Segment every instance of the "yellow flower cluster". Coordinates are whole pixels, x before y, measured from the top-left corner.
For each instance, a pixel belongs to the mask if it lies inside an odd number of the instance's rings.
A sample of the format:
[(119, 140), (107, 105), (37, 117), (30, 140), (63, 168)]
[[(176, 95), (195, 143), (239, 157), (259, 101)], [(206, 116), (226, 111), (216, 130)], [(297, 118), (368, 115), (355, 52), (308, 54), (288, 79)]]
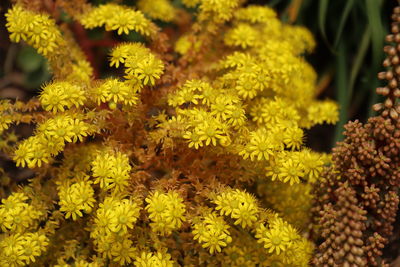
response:
[(35, 48), (40, 53), (46, 57), (53, 72), (55, 77), (62, 77), (66, 80), (75, 83), (81, 82), (85, 83), (89, 82), (93, 74), (93, 70), (88, 61), (85, 60), (85, 56), (78, 46), (70, 37), (71, 34), (66, 27), (62, 28), (57, 26), (55, 20), (51, 18), (48, 14), (42, 13), (36, 13), (18, 4), (12, 7), (6, 14), (7, 22), (6, 26), (10, 34), (10, 40), (18, 43), (22, 41)]
[(309, 106), (308, 111), (308, 119), (314, 124), (325, 122), (332, 124), (336, 123), (339, 115), (338, 111), (335, 107), (338, 105), (334, 102), (329, 100), (321, 102), (314, 103), (314, 104)]
[(266, 181), (258, 185), (257, 192), (261, 197), (271, 208), (279, 213), (287, 222), (301, 230), (307, 229), (310, 222), (308, 214), (311, 212), (311, 205), (313, 197), (312, 191), (313, 189), (312, 185), (305, 183), (293, 184), (291, 187), (276, 181)]
[(110, 189), (114, 192), (122, 192), (128, 186), (129, 182), (131, 167), (129, 163), (129, 159), (127, 155), (120, 152), (115, 152), (101, 151), (97, 156), (91, 163), (93, 177), (95, 178), (94, 183), (99, 185), (104, 190), (110, 190)]
[(231, 142), (229, 134), (229, 130), (234, 130), (245, 124), (246, 119), (245, 115), (245, 111), (239, 98), (232, 92), (227, 91), (225, 95), (218, 95), (216, 89), (212, 88), (209, 83), (199, 80), (188, 80), (176, 93), (170, 96), (169, 100), (169, 104), (173, 106), (177, 106), (190, 103), (199, 106), (199, 108), (187, 109), (181, 109), (177, 108), (177, 112), (181, 119), (181, 121), (186, 127), (186, 132), (181, 136), (189, 141), (189, 147), (199, 148), (199, 147), (211, 145), (215, 146), (218, 144), (225, 146)]
[(142, 252), (139, 257), (138, 255), (135, 259), (134, 266), (139, 267), (160, 267), (158, 266), (167, 267), (171, 267), (175, 266), (175, 264), (171, 259), (171, 255), (165, 252), (164, 252), (159, 251), (155, 253), (149, 252)]
[(42, 215), (44, 214), (28, 201), (31, 201), (26, 194), (18, 192), (11, 195), (8, 198), (2, 199), (0, 206), (0, 232), (6, 233), (0, 237), (0, 266), (24, 266), (29, 264), (35, 262), (37, 257), (41, 256), (44, 251), (45, 253), (48, 243), (48, 239), (45, 234), (37, 232), (29, 232), (38, 227)]
[(75, 220), (79, 217), (83, 216), (82, 210), (85, 213), (90, 213), (94, 206), (95, 201), (94, 196), (94, 191), (91, 186), (92, 182), (87, 180), (82, 180), (84, 181), (77, 182), (70, 185), (65, 184), (60, 186), (58, 195), (60, 199), (59, 203), (60, 207), (60, 211), (65, 212), (65, 218), (67, 219), (71, 217)]
[(265, 224), (261, 224), (257, 227), (255, 236), (268, 252), (273, 255), (270, 260), (278, 262), (283, 266), (308, 266), (310, 256), (312, 255), (313, 247), (311, 243), (299, 235), (298, 231), (289, 224), (277, 217), (270, 220), (267, 226)]
[(251, 5), (246, 8), (241, 8), (236, 11), (234, 15), (236, 20), (248, 22), (253, 24), (258, 23), (271, 23), (271, 21), (276, 22), (277, 15), (275, 11), (272, 9), (266, 8), (261, 6)]
[(67, 109), (69, 109), (74, 106), (77, 107), (82, 106), (86, 100), (85, 91), (81, 86), (65, 81), (55, 81), (44, 86), (40, 95), (39, 99), (43, 107), (47, 111), (51, 111), (56, 114), (59, 111), (63, 112)]
[(94, 88), (93, 93), (98, 104), (103, 103), (109, 103), (109, 106), (115, 108), (117, 104), (123, 104), (131, 106), (138, 102), (138, 96), (136, 95), (136, 91), (134, 87), (130, 87), (127, 82), (123, 82), (116, 79), (109, 79)]
[(154, 1), (139, 0), (137, 4), (139, 9), (145, 14), (149, 16), (150, 18), (155, 19), (162, 20), (160, 21), (170, 22), (174, 20), (176, 15), (176, 10), (170, 1), (166, 0), (152, 0)]
[(80, 141), (91, 132), (88, 124), (78, 118), (74, 118), (73, 115), (64, 114), (60, 114), (46, 121), (38, 126), (36, 135), (30, 137), (19, 144), (15, 152), (14, 159), (18, 166), (33, 168), (36, 167), (41, 167), (43, 163), (48, 163), (52, 158), (64, 149), (66, 141), (68, 143)]
[(39, 219), (42, 214), (38, 211), (31, 205), (27, 203), (28, 197), (23, 193), (14, 193), (5, 199), (2, 199), (0, 206), (0, 229), (4, 232), (22, 233), (33, 225)]
[(121, 199), (107, 196), (96, 211), (93, 228), (90, 235), (94, 240), (94, 244), (96, 245), (96, 249), (104, 259), (109, 259), (122, 265), (133, 262), (133, 258), (137, 256), (137, 252), (130, 237), (129, 230), (133, 229), (135, 223), (139, 216), (140, 208), (134, 199)]
[(265, 266), (264, 263), (258, 260), (258, 255), (263, 254), (258, 251), (250, 247), (242, 246), (239, 241), (238, 244), (232, 245), (224, 249), (223, 253), (216, 256), (222, 258), (221, 260), (224, 264), (224, 266), (241, 267), (241, 266), (252, 267), (261, 266)]
[(211, 254), (217, 252), (221, 252), (221, 248), (226, 247), (232, 240), (229, 230), (229, 225), (219, 216), (214, 213), (210, 213), (202, 217), (200, 221), (194, 224), (192, 232), (195, 240), (202, 244), (202, 247), (208, 249)]
[(175, 42), (174, 49), (176, 52), (182, 55), (184, 55), (188, 53), (190, 51), (198, 52), (200, 49), (202, 43), (200, 42), (202, 41), (197, 41), (197, 42), (193, 44), (189, 39), (190, 37), (187, 35), (183, 35)]
[(23, 234), (16, 234), (8, 235), (1, 240), (0, 241), (0, 266), (25, 266), (35, 262), (37, 257), (40, 257), (46, 250), (49, 240), (45, 235), (37, 233), (27, 233)]
[(3, 101), (0, 101), (0, 134), (2, 133), (9, 128), (11, 123), (13, 123), (13, 116), (9, 113), (11, 113), (11, 106), (9, 102), (8, 104), (8, 101), (1, 100)]
[(253, 196), (246, 192), (241, 191), (237, 189), (235, 190), (228, 190), (227, 192), (223, 192), (215, 197), (214, 203), (217, 205), (215, 209), (220, 212), (221, 215), (231, 216), (230, 217), (235, 220), (234, 225), (240, 224), (243, 228), (247, 227), (251, 227), (258, 219), (259, 209), (256, 200)]
[[(321, 123), (335, 123), (338, 117), (338, 106), (332, 101), (316, 100), (316, 73), (302, 56), (316, 45), (310, 32), (300, 26), (286, 25), (279, 21), (276, 12), (265, 6), (246, 5), (240, 0), (181, 0), (188, 9), (175, 7), (175, 2), (164, 0), (148, 1), (138, 0), (130, 7), (109, 2), (96, 7), (79, 0), (75, 11), (70, 1), (61, 1), (61, 9), (88, 29), (103, 27), (120, 35), (134, 31), (147, 38), (143, 43), (119, 43), (110, 50), (110, 67), (124, 67), (114, 77), (95, 79), (92, 68), (74, 39), (76, 33), (64, 24), (57, 27), (56, 22), (47, 15), (30, 12), (28, 1), (20, 1), (7, 12), (7, 27), (13, 42), (24, 41), (35, 48), (48, 59), (55, 79), (42, 87), (39, 97), (25, 104), (2, 101), (0, 105), (0, 133), (8, 129), (12, 123), (35, 123), (34, 135), (18, 142), (17, 137), (8, 139), (12, 145), (5, 144), (17, 166), (34, 168), (35, 177), (25, 186), (20, 188), (10, 179), (0, 187), (0, 196), (12, 194), (2, 199), (0, 206), (0, 266), (48, 265), (57, 266), (129, 266), (151, 267), (184, 265), (189, 266), (308, 266), (313, 247), (292, 225), (306, 232), (312, 198), (311, 189), (320, 180), (327, 156), (304, 148), (304, 130)], [(178, 24), (160, 32), (150, 18)], [(108, 34), (112, 42), (126, 38)], [(184, 27), (191, 17), (193, 21), (190, 31)]]
[(131, 87), (134, 92), (139, 92), (146, 85), (155, 85), (155, 80), (160, 78), (163, 72), (164, 68), (163, 62), (151, 53), (149, 49), (138, 43), (132, 43), (128, 44), (123, 44), (118, 46), (113, 49), (111, 53), (110, 66), (119, 67), (120, 62), (125, 65), (125, 75), (124, 77), (128, 80), (126, 81)]
[(65, 43), (61, 36), (61, 33), (56, 26), (55, 21), (46, 14), (36, 14), (23, 8), (19, 5), (15, 5), (6, 13), (7, 22), (6, 26), (9, 32), (11, 32), (10, 36), (10, 40), (14, 42), (19, 42), (22, 40), (34, 47), (37, 51), (45, 56), (51, 55), (56, 50), (61, 48), (59, 47)]
[[(235, 8), (239, 6), (239, 0), (199, 0), (200, 4), (199, 9), (200, 9), (199, 18), (201, 20), (206, 20), (210, 19), (217, 23), (221, 23), (229, 20), (233, 16), (233, 12)], [(185, 1), (190, 5), (188, 6), (193, 6), (195, 3), (195, 1)]]
[[(315, 43), (308, 31), (301, 27), (284, 25), (278, 19), (275, 12), (269, 8), (257, 6), (248, 6), (237, 11), (233, 20), (233, 27), (227, 31), (223, 41), (229, 46), (240, 47), (242, 51), (236, 51), (220, 60), (216, 68), (218, 76), (203, 77), (205, 79), (189, 79), (168, 97), (169, 106), (175, 107), (176, 116), (166, 122), (162, 122), (160, 126), (171, 131), (171, 124), (178, 125), (175, 129), (185, 129), (181, 137), (187, 141), (189, 147), (197, 149), (209, 145), (225, 147), (226, 151), (239, 155), (246, 159), (263, 162), (266, 168), (274, 168), (275, 177), (268, 169), (268, 176), (291, 184), (298, 183), (306, 176), (315, 181), (323, 165), (313, 153), (303, 152), (304, 129), (320, 123), (335, 123), (338, 118), (337, 106), (333, 101), (315, 101), (315, 84), (316, 76), (314, 70), (301, 58), (301, 54), (314, 48)], [(285, 162), (279, 160), (284, 158), (290, 158)], [(303, 153), (307, 162), (303, 164)], [(295, 34), (296, 38), (288, 39)]]
[(88, 61), (87, 61), (81, 58), (83, 57), (77, 53), (78, 54), (74, 56), (79, 58), (73, 61), (71, 73), (68, 74), (66, 78), (67, 81), (71, 81), (75, 83), (78, 81), (82, 81), (82, 84), (90, 82), (90, 81), (93, 76), (93, 69)]
[(201, 0), (182, 0), (182, 2), (186, 7), (191, 8), (195, 7), (196, 5), (200, 4)]
[(146, 198), (147, 206), (146, 204), (146, 209), (152, 222), (151, 223), (152, 230), (156, 232), (160, 232), (162, 234), (167, 235), (171, 234), (173, 230), (177, 230), (181, 227), (182, 223), (185, 219), (184, 215), (185, 211), (185, 205), (183, 204), (183, 200), (176, 191), (170, 191), (166, 193), (161, 193), (157, 191), (153, 193), (153, 194)]
[(100, 27), (105, 26), (106, 31), (111, 31), (116, 30), (120, 36), (122, 33), (127, 34), (131, 31), (135, 31), (141, 34), (146, 36), (150, 36), (154, 31), (154, 26), (152, 22), (146, 18), (142, 12), (134, 10), (128, 7), (112, 3), (107, 3), (93, 8), (89, 11), (81, 15), (80, 21), (84, 27), (88, 29), (92, 29), (96, 27)]
[(305, 149), (301, 151), (289, 152), (283, 152), (273, 159), (269, 161), (269, 164), (266, 168), (266, 175), (271, 178), (272, 181), (277, 180), (284, 182), (289, 182), (291, 185), (300, 183), (300, 179), (303, 179), (311, 183), (315, 183), (319, 178), (325, 164), (323, 159), (323, 155), (309, 150)]

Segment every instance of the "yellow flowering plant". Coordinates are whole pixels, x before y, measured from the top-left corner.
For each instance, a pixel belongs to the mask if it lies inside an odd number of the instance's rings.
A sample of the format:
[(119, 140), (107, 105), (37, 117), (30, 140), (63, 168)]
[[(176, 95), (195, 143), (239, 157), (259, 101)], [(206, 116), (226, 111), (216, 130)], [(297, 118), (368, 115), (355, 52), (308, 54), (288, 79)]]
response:
[[(311, 150), (304, 145), (305, 130), (322, 123), (335, 123), (338, 118), (338, 106), (332, 100), (317, 100), (315, 71), (303, 56), (316, 46), (311, 32), (302, 27), (282, 23), (273, 9), (264, 6), (248, 5), (242, 0), (182, 0), (180, 6), (169, 0), (139, 1), (133, 6), (124, 5), (118, 0), (94, 6), (84, 0), (58, 0), (53, 7), (72, 19), (66, 22), (39, 1), (17, 1), (6, 13), (7, 27), (11, 41), (30, 45), (46, 58), (53, 78), (38, 90), (38, 96), (26, 102), (1, 100), (0, 137), (10, 143), (3, 150), (18, 167), (31, 169), (35, 176), (21, 184), (8, 180), (0, 187), (0, 266), (115, 266), (309, 266), (314, 247), (307, 237), (313, 186), (321, 180), (322, 167), (330, 161), (329, 156)], [(86, 55), (75, 29), (85, 31), (100, 27), (115, 39), (109, 53), (109, 66), (116, 69), (112, 76), (100, 79)], [(16, 124), (31, 124), (34, 128), (32, 136), (15, 138), (10, 133)], [(119, 42), (121, 37), (133, 33), (142, 37), (139, 42)]]

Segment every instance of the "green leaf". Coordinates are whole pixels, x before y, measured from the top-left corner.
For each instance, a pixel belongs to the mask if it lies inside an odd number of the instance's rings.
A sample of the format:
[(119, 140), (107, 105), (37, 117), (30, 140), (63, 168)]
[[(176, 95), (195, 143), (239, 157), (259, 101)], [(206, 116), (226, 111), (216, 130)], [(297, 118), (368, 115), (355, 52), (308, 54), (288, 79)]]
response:
[(267, 5), (271, 7), (273, 7), (280, 3), (282, 0), (272, 0), (270, 1), (269, 1)]
[(372, 36), (371, 34), (373, 57), (373, 66), (377, 66), (381, 60), (382, 50), (384, 39), (384, 31), (381, 20), (380, 11), (381, 1), (377, 0), (366, 0), (366, 10), (368, 21), (369, 26), (370, 24)]
[(31, 89), (35, 89), (39, 88), (42, 84), (51, 79), (51, 75), (48, 70), (47, 68), (48, 68), (44, 63), (41, 67), (33, 72), (31, 72), (26, 75), (24, 83), (25, 83), (25, 87)]
[(364, 59), (370, 43), (371, 35), (371, 30), (369, 26), (367, 26), (362, 38), (360, 44), (358, 51), (354, 60), (350, 74), (349, 82), (348, 87), (349, 90), (348, 95), (349, 99), (352, 99), (352, 94), (355, 82), (358, 75), (360, 71), (361, 67), (364, 62)]
[(322, 36), (327, 43), (328, 41), (326, 34), (325, 26), (327, 13), (328, 9), (328, 5), (329, 1), (327, 0), (320, 0), (319, 6), (318, 19), (319, 28), (322, 35)]
[[(371, 30), (372, 54), (372, 67), (370, 70), (370, 74), (371, 80), (369, 84), (373, 87), (369, 90), (375, 90), (379, 83), (378, 78), (377, 80), (376, 75), (379, 70), (383, 56), (382, 47), (383, 47), (385, 31), (382, 24), (380, 12), (381, 8), (382, 0), (366, 0), (366, 10), (368, 21), (369, 26), (370, 24)], [(377, 94), (373, 93), (371, 97), (369, 102), (369, 106), (377, 102)], [(370, 107), (368, 116), (372, 116), (374, 113)]]
[(100, 40), (104, 39), (105, 34), (105, 30), (102, 28), (93, 28), (95, 29), (86, 30), (88, 38), (91, 40)]
[(346, 3), (346, 5), (342, 13), (338, 29), (335, 39), (333, 47), (336, 48), (339, 42), (345, 25), (349, 14), (353, 7), (355, 2), (354, 0), (348, 0)]
[(344, 126), (348, 119), (348, 113), (349, 101), (347, 83), (348, 85), (347, 76), (347, 63), (346, 61), (347, 57), (346, 46), (343, 41), (338, 44), (338, 50), (336, 68), (336, 80), (335, 78), (336, 86), (336, 91), (339, 104), (340, 108), (339, 121), (336, 126), (335, 133), (335, 143), (343, 139), (342, 131)]
[(38, 54), (34, 48), (28, 46), (24, 46), (18, 53), (17, 58), (17, 65), (22, 71), (26, 73), (30, 73), (35, 71), (39, 69), (45, 61), (45, 59), (39, 54)]
[(138, 42), (145, 43), (146, 39), (141, 35), (135, 31), (130, 31), (129, 34), (125, 35), (127, 34), (122, 35), (122, 39), (126, 41), (134, 42)]

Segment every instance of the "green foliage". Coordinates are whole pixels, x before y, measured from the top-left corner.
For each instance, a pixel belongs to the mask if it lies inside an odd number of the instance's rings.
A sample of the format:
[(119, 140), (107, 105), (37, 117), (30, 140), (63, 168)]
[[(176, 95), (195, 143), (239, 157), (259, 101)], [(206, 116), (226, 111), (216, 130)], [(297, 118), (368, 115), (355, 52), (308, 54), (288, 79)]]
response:
[[(293, 8), (298, 8), (297, 15), (292, 22), (296, 24), (306, 25), (318, 39), (317, 51), (309, 58), (316, 67), (321, 70), (320, 75), (321, 81), (326, 75), (333, 81), (321, 96), (327, 95), (331, 97), (334, 93), (341, 108), (340, 120), (336, 126), (335, 142), (342, 139), (343, 125), (350, 119), (364, 119), (374, 114), (370, 106), (378, 101), (377, 96), (373, 91), (380, 84), (375, 74), (381, 70), (380, 63), (383, 58), (382, 48), (384, 36), (389, 23), (390, 13), (396, 1), (373, 0), (357, 1), (335, 1), (323, 0), (319, 1), (303, 0), (276, 0), (266, 3), (281, 10), (281, 18), (290, 18), (290, 14)], [(318, 14), (314, 15), (317, 9)]]

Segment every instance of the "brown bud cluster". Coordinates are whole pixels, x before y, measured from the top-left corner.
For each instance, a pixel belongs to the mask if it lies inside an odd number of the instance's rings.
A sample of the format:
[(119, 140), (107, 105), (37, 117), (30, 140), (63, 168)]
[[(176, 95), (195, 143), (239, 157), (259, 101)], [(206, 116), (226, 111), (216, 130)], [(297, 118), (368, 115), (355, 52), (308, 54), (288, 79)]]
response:
[(363, 237), (363, 232), (366, 228), (365, 222), (368, 219), (365, 217), (366, 211), (358, 207), (358, 202), (355, 190), (349, 187), (347, 183), (343, 183), (332, 193), (337, 199), (337, 206), (330, 203), (325, 204), (320, 214), (321, 218), (320, 223), (322, 227), (321, 236), (325, 239), (318, 249), (325, 252), (318, 257), (315, 262), (316, 266), (366, 266), (366, 256), (363, 249), (364, 244)]
[(377, 88), (376, 91), (377, 93), (386, 97), (386, 100), (382, 103), (375, 105), (373, 109), (377, 111), (383, 109), (381, 115), (384, 117), (389, 117), (396, 120), (398, 118), (400, 111), (400, 107), (396, 100), (400, 95), (399, 83), (400, 71), (400, 31), (399, 33), (400, 25), (399, 27), (400, 16), (399, 9), (395, 7), (392, 17), (392, 21), (391, 34), (386, 36), (386, 41), (390, 43), (389, 45), (385, 46), (383, 50), (386, 54), (386, 57), (383, 63), (383, 65), (387, 70), (378, 74), (378, 78), (387, 81), (387, 86)]
[(373, 109), (380, 112), (379, 116), (373, 117), (364, 125), (358, 121), (350, 122), (345, 126), (345, 138), (343, 142), (339, 142), (333, 152), (333, 165), (327, 170), (326, 179), (318, 189), (318, 195), (314, 211), (318, 219), (316, 223), (319, 227), (320, 244), (313, 262), (317, 266), (389, 266), (382, 258), (382, 251), (393, 232), (393, 225), (398, 210), (399, 200), (400, 172), (400, 106), (398, 102), (400, 95), (400, 7), (396, 7), (392, 16), (392, 32), (386, 38), (390, 45), (385, 46), (384, 50), (387, 56), (383, 64), (387, 70), (378, 74), (379, 78), (387, 81), (387, 85), (376, 89), (376, 92), (386, 98), (383, 102), (374, 105)]

